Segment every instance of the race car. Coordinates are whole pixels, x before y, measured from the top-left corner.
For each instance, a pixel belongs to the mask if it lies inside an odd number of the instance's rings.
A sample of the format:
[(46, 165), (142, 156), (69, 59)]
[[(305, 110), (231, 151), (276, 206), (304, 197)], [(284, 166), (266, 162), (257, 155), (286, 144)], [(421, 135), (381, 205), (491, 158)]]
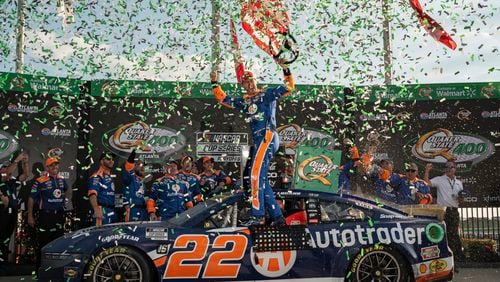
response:
[(165, 222), (148, 222), (115, 224), (79, 230), (59, 238), (42, 249), (42, 265), (38, 272), (40, 281), (197, 281), (201, 280), (218, 281), (252, 281), (273, 280), (282, 281), (296, 279), (306, 281), (418, 281), (452, 280), (454, 266), (453, 255), (447, 244), (444, 223), (429, 217), (411, 217), (401, 211), (354, 196), (294, 190), (276, 192), (278, 207), (282, 209), (288, 225), (280, 226), (269, 225), (246, 227), (250, 209), (248, 198), (243, 192), (229, 192), (209, 199)]

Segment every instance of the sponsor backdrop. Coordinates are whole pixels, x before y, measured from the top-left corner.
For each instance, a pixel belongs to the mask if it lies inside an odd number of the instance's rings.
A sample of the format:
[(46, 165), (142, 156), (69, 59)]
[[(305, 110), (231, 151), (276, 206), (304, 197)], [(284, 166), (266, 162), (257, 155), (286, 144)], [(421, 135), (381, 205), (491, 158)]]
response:
[[(81, 180), (76, 188), (84, 188), (89, 172), (97, 169), (97, 158), (102, 150), (111, 150), (118, 155), (116, 166), (121, 167), (133, 147), (138, 148), (138, 155), (148, 163), (149, 172), (155, 177), (162, 174), (161, 163), (170, 159), (180, 159), (184, 153), (198, 157), (212, 155), (218, 159), (217, 165), (238, 179), (241, 165), (237, 157), (244, 144), (252, 145), (248, 124), (239, 112), (219, 106), (212, 96), (209, 83), (122, 81), (94, 81), (90, 83), (90, 95), (83, 94), (82, 105), (77, 103), (81, 82), (76, 80), (8, 74), (0, 74), (3, 116), (0, 131), (0, 160), (4, 161), (23, 150), (30, 154), (31, 164), (38, 163), (34, 170), (41, 170), (40, 163), (49, 154), (62, 154), (61, 172), (71, 186), (75, 182), (77, 163), (82, 170)], [(497, 172), (500, 167), (495, 145), (500, 143), (499, 83), (469, 83), (471, 84), (415, 85), (388, 88), (368, 87), (355, 89), (356, 99), (343, 105), (342, 87), (298, 85), (296, 93), (278, 104), (278, 129), (281, 139), (281, 149), (271, 166), (269, 175), (272, 185), (278, 183), (286, 154), (297, 160), (299, 146), (313, 147), (311, 158), (321, 155), (320, 150), (339, 150), (339, 143), (348, 128), (355, 128), (355, 142), (359, 144), (362, 152), (369, 143), (379, 143), (376, 158), (392, 158), (397, 168), (402, 168), (405, 162), (413, 161), (419, 165), (421, 177), (426, 162), (436, 164), (432, 176), (441, 174), (443, 162), (453, 157), (457, 159), (460, 177), (471, 194), (466, 200), (467, 206), (500, 206)], [(222, 85), (228, 94), (241, 95), (234, 84)], [(121, 189), (119, 170), (116, 170), (118, 193)], [(80, 148), (78, 163), (75, 158)]]
[(11, 160), (21, 152), (25, 152), (29, 154), (31, 175), (30, 180), (22, 189), (21, 196), (25, 201), (34, 176), (39, 175), (44, 169), (44, 161), (47, 156), (61, 156), (60, 173), (67, 181), (71, 188), (76, 178), (76, 159), (78, 130), (77, 123), (80, 113), (77, 104), (80, 88), (80, 82), (76, 80), (57, 78), (52, 78), (24, 75), (0, 74), (0, 110), (2, 114), (0, 132), (0, 162)]
[(405, 163), (414, 162), (419, 166), (419, 176), (423, 177), (426, 163), (432, 163), (434, 168), (431, 173), (431, 177), (443, 174), (444, 165), (447, 160), (455, 159), (458, 167), (457, 176), (464, 184), (464, 188), (472, 194), (465, 198), (464, 206), (500, 206), (500, 190), (498, 178), (500, 163), (498, 148), (500, 141), (500, 121), (499, 84), (477, 83), (475, 84), (460, 84), (395, 87), (384, 93), (381, 89), (358, 89), (359, 93), (363, 93), (370, 98), (367, 103), (359, 107), (356, 118), (358, 140), (362, 140), (362, 145), (379, 144), (376, 159), (388, 158), (393, 160), (396, 169), (403, 171)]
[[(133, 148), (137, 148), (138, 156), (148, 164), (148, 170), (154, 179), (162, 174), (161, 164), (168, 160), (179, 160), (185, 153), (195, 157), (212, 156), (216, 161), (218, 167), (223, 169), (234, 178), (240, 178), (242, 146), (252, 145), (251, 134), (244, 115), (233, 109), (220, 106), (213, 97), (209, 84), (200, 84), (128, 81), (94, 81), (91, 86), (92, 104), (90, 115), (91, 134), (90, 141), (93, 146), (91, 154), (95, 163), (101, 150), (111, 150), (119, 156), (119, 161), (115, 164), (121, 167)], [(295, 95), (279, 103), (277, 113), (278, 131), (282, 139), (280, 155), (294, 155), (299, 144), (309, 144), (332, 150), (340, 124), (334, 121), (339, 119), (341, 102), (339, 98), (340, 87), (323, 87), (299, 86)], [(282, 158), (277, 157), (271, 166), (269, 174), (272, 186), (276, 183), (283, 167)], [(241, 95), (233, 85), (224, 85), (225, 92), (230, 95)], [(121, 175), (117, 174), (118, 182)]]

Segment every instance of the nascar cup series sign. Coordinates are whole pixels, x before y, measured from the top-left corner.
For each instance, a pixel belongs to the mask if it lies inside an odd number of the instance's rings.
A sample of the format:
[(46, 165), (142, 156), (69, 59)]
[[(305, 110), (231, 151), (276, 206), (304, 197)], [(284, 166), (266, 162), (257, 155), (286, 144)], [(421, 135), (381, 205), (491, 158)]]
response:
[(128, 154), (135, 148), (137, 153), (144, 159), (151, 161), (158, 161), (182, 149), (186, 143), (186, 138), (181, 133), (167, 127), (155, 126), (151, 126), (141, 121), (137, 121), (120, 126), (105, 133), (102, 138), (104, 146), (123, 158), (127, 158)]
[(19, 148), (19, 144), (17, 140), (10, 134), (8, 132), (2, 131), (0, 129), (0, 160), (1, 160), (8, 157), (13, 153)]
[(470, 164), (472, 166), (482, 161), (491, 156), (494, 152), (494, 144), (487, 139), (481, 136), (465, 133), (455, 132), (443, 128), (439, 128), (423, 134), (420, 138), (413, 138), (405, 147), (411, 147), (411, 151), (412, 155), (425, 162), (440, 163), (444, 163), (450, 160), (454, 160), (458, 163)]

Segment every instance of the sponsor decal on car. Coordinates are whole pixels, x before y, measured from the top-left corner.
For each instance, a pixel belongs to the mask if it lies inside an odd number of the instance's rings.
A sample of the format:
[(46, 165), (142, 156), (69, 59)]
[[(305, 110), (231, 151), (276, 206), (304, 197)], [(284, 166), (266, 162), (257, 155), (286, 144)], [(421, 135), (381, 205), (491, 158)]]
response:
[(421, 252), (420, 253), (423, 260), (426, 260), (438, 258), (440, 254), (440, 250), (438, 246), (436, 245), (432, 245), (434, 246), (424, 247), (426, 248), (421, 248)]
[(252, 265), (257, 272), (266, 277), (273, 278), (282, 276), (289, 272), (293, 267), (297, 258), (297, 254), (295, 250), (283, 251), (257, 252), (254, 252), (251, 248), (250, 257), (255, 258), (251, 260)]
[(114, 234), (116, 235), (111, 235), (101, 238), (100, 239), (101, 242), (109, 242), (119, 240), (128, 240), (137, 242), (139, 241), (139, 237), (133, 236), (126, 234)]
[[(417, 244), (419, 245), (423, 243), (422, 237), (425, 232), (425, 228), (420, 228), (408, 227), (402, 228), (401, 223), (396, 223), (396, 226), (390, 227), (375, 227), (369, 228), (358, 225), (353, 229), (349, 228), (346, 228), (342, 230), (334, 229), (310, 233), (311, 237), (310, 245), (314, 248), (327, 248), (332, 245), (337, 248), (354, 246), (357, 243), (370, 245), (376, 243), (389, 244), (393, 243), (398, 244)], [(308, 229), (305, 230), (309, 233)]]
[(430, 263), (429, 268), (430, 272), (433, 273), (440, 272), (446, 269), (447, 265), (446, 261), (442, 260), (435, 260)]
[(64, 267), (64, 278), (75, 278), (77, 276), (78, 272), (78, 267)]
[(168, 229), (164, 228), (147, 228), (145, 233), (145, 237), (152, 240), (168, 240)]

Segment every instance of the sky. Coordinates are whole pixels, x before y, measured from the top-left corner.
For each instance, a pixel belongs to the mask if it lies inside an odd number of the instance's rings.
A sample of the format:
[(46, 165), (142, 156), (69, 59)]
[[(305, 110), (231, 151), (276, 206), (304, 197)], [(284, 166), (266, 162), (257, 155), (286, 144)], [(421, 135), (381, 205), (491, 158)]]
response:
[[(26, 16), (25, 73), (75, 78), (87, 80), (106, 79), (179, 81), (208, 81), (211, 63), (211, 1), (183, 0), (159, 0), (73, 1), (73, 23), (64, 23), (67, 16), (52, 0), (27, 0)], [(457, 50), (451, 50), (436, 41), (426, 33), (407, 0), (391, 1), (390, 7), (393, 84), (481, 82), (500, 81), (500, 0), (421, 0), (424, 10), (442, 25), (458, 44)], [(285, 1), (292, 23), (290, 30), (297, 40), (300, 51), (299, 59), (290, 66), (297, 84), (369, 85), (382, 84), (384, 80), (383, 69), (382, 13), (381, 1), (351, 0), (297, 0)], [(235, 18), (246, 68), (253, 71), (263, 83), (275, 83), (282, 80), (281, 71), (272, 58), (256, 47), (241, 27), (239, 17), (240, 7), (236, 0), (221, 1), (221, 39), (222, 55), (221, 80), (235, 82), (235, 75), (230, 46), (228, 18)], [(0, 72), (15, 72), (15, 61), (17, 0), (0, 0), (0, 18), (2, 29), (0, 36)]]

